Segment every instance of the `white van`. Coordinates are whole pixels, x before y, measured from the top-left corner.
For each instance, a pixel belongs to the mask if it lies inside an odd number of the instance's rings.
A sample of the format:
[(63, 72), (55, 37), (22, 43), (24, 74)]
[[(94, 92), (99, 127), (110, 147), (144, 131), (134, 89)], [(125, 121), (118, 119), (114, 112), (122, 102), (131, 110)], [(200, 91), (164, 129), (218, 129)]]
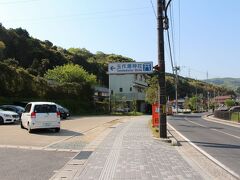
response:
[(55, 103), (49, 102), (31, 102), (26, 105), (25, 110), (22, 114), (21, 119), (21, 128), (27, 128), (29, 133), (31, 133), (33, 129), (37, 129), (50, 128), (55, 130), (55, 132), (59, 132), (60, 130), (60, 112), (58, 112), (57, 106)]

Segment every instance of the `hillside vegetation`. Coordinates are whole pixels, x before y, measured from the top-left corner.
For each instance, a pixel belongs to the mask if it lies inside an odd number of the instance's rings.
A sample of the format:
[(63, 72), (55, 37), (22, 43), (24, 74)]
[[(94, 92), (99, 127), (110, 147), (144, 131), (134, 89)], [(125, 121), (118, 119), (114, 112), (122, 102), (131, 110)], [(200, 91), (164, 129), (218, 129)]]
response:
[(240, 86), (240, 78), (212, 78), (214, 79), (203, 80), (206, 82), (217, 85), (224, 87), (225, 87), (229, 88), (233, 90), (237, 90)]
[[(48, 40), (42, 41), (38, 39), (31, 37), (27, 31), (21, 28), (13, 29), (7, 29), (0, 24), (0, 104), (9, 103), (16, 101), (45, 100), (50, 100), (65, 105), (75, 112), (90, 111), (95, 111), (93, 96), (94, 92), (92, 88), (95, 85), (108, 87), (108, 77), (107, 70), (109, 62), (133, 62), (133, 59), (119, 55), (113, 54), (106, 54), (100, 51), (93, 53), (84, 48), (73, 48), (67, 49), (54, 45)], [(221, 92), (222, 94), (233, 93), (224, 88), (215, 87), (206, 83), (190, 79), (180, 78), (179, 83), (179, 93), (180, 97), (190, 96), (195, 93), (196, 89), (200, 93), (206, 94), (207, 92), (216, 90)], [(167, 74), (167, 94), (171, 100), (175, 97), (174, 89), (174, 80), (172, 74)]]

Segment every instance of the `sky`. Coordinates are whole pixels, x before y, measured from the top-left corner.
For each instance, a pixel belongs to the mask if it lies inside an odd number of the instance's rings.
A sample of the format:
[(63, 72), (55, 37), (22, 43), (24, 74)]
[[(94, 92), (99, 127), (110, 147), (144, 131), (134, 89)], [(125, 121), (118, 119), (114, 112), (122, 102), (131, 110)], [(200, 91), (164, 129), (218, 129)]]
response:
[[(101, 51), (108, 54), (113, 53), (129, 57), (139, 62), (144, 61), (152, 61), (156, 66), (157, 62), (157, 23), (156, 14), (157, 0), (85, 0), (0, 0), (0, 21), (5, 28), (16, 28), (20, 27), (27, 30), (32, 37), (42, 40), (49, 40), (55, 45), (60, 46), (67, 49), (71, 47), (80, 48), (85, 48), (94, 53)], [(171, 6), (168, 10), (168, 14), (170, 25), (169, 30), (173, 56), (174, 66), (180, 66), (180, 75), (197, 79), (217, 78), (228, 77), (240, 78), (240, 0), (234, 0), (229, 1), (221, 0), (172, 0)], [(165, 31), (165, 52), (166, 72), (172, 72), (168, 46)]]

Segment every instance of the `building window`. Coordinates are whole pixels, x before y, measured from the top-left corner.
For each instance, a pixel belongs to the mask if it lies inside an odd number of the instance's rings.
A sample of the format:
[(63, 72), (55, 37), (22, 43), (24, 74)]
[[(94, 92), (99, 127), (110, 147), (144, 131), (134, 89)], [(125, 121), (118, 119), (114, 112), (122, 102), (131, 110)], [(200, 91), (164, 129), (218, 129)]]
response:
[(130, 87), (130, 93), (132, 91), (132, 87)]
[(122, 92), (123, 92), (123, 88), (119, 88), (119, 91)]
[(113, 90), (111, 90), (111, 95), (113, 95)]

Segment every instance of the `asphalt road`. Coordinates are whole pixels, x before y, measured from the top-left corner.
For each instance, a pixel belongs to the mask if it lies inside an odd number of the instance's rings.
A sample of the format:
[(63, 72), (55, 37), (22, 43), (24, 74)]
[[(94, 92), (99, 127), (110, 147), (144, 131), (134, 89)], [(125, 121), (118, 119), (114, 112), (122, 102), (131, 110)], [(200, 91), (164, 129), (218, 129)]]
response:
[(222, 124), (214, 122), (207, 121), (201, 118), (201, 116), (196, 116), (186, 115), (184, 116), (173, 116), (168, 118), (168, 123), (174, 127), (178, 131), (187, 138), (193, 143), (203, 150), (216, 159), (231, 170), (235, 172), (236, 174), (240, 175), (240, 128)]

